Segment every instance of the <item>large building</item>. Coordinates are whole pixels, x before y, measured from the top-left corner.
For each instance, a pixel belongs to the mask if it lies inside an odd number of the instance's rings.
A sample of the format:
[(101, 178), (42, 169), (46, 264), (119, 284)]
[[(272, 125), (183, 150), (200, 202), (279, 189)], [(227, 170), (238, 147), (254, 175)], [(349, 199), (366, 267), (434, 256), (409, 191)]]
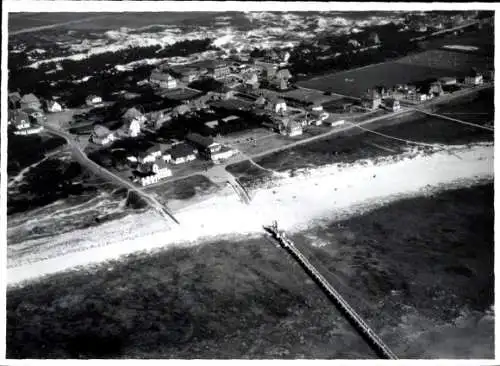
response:
[(189, 133), (186, 137), (186, 141), (193, 145), (198, 151), (199, 156), (200, 156), (207, 160), (212, 160), (212, 154), (216, 153), (221, 150), (222, 146), (218, 143), (214, 142), (213, 138), (203, 136), (199, 134), (195, 133)]
[(213, 64), (207, 67), (208, 72), (208, 76), (209, 75), (215, 79), (219, 79), (227, 77), (231, 72), (229, 65), (225, 63), (221, 63), (215, 62)]
[(150, 83), (161, 88), (169, 89), (173, 89), (177, 88), (177, 80), (169, 73), (162, 70), (156, 69), (158, 70), (153, 70), (151, 74), (149, 79)]
[(171, 150), (166, 154), (170, 154), (171, 163), (176, 165), (192, 161), (196, 159), (196, 155), (194, 149), (189, 145), (185, 143), (181, 143), (175, 145), (171, 147)]

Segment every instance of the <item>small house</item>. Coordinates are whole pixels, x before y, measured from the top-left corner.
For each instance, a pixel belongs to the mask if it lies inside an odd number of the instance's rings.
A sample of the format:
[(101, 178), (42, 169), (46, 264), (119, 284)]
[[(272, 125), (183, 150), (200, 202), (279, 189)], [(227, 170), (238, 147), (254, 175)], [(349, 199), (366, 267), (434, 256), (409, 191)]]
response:
[(245, 77), (245, 85), (251, 89), (256, 90), (254, 89), (258, 89), (260, 85), (258, 77), (255, 73), (251, 73)]
[(443, 85), (447, 86), (451, 85), (455, 85), (457, 84), (457, 80), (456, 77), (443, 77), (439, 79), (439, 82)]
[(382, 99), (380, 95), (377, 91), (373, 90), (369, 90), (362, 98), (361, 102), (363, 107), (369, 109), (373, 110), (379, 108), (379, 107), (382, 103)]
[(400, 102), (399, 100), (392, 98), (388, 98), (384, 100), (384, 103), (385, 107), (391, 111), (395, 112), (400, 110), (401, 109)]
[(162, 160), (168, 163), (169, 162), (171, 162), (172, 158), (172, 157), (169, 151), (164, 151), (166, 152), (163, 152), (162, 156)]
[(216, 152), (211, 155), (211, 160), (216, 163), (218, 163), (228, 159), (237, 153), (237, 151), (228, 147), (224, 146), (222, 146), (220, 150)]
[(199, 134), (195, 133), (190, 133), (186, 136), (186, 140), (194, 146), (198, 151), (199, 155), (208, 160), (212, 160), (212, 154), (217, 153), (221, 148), (221, 144), (214, 142), (213, 138), (203, 136)]
[(138, 110), (134, 107), (132, 107), (123, 114), (122, 119), (124, 123), (121, 129), (124, 134), (131, 137), (137, 137), (140, 133), (142, 127), (147, 121), (146, 117)]
[(272, 98), (268, 101), (267, 105), (267, 109), (272, 111), (275, 113), (282, 113), (286, 112), (287, 108), (286, 101), (285, 103), (284, 99), (278, 98)]
[(46, 108), (48, 112), (54, 113), (61, 112), (62, 110), (62, 106), (56, 101), (48, 101), (46, 105)]
[(311, 111), (308, 116), (309, 122), (309, 124), (320, 125), (329, 118), (329, 113), (324, 111)]
[(214, 129), (218, 127), (219, 122), (217, 120), (213, 120), (213, 121), (206, 122), (205, 125), (206, 127), (210, 129)]
[(158, 70), (153, 70), (151, 74), (149, 79), (150, 83), (156, 86), (167, 89), (173, 89), (177, 88), (177, 81), (170, 73), (160, 70), (156, 69)]
[(435, 81), (430, 84), (429, 93), (433, 95), (434, 96), (442, 96), (444, 93), (444, 89), (443, 91), (442, 85), (439, 81)]
[(467, 85), (474, 86), (483, 84), (483, 75), (475, 69), (473, 69), (465, 76), (464, 83)]
[(26, 112), (22, 111), (15, 113), (12, 115), (13, 119), (10, 124), (17, 130), (21, 130), (30, 128), (31, 126), (29, 116)]
[(89, 95), (86, 99), (86, 105), (89, 106), (93, 106), (100, 105), (102, 102), (102, 98), (96, 95)]
[(171, 164), (180, 164), (195, 160), (196, 158), (195, 149), (194, 151), (193, 147), (185, 143), (181, 143), (173, 146), (170, 151), (171, 159)]
[(20, 101), (20, 108), (23, 109), (31, 108), (36, 110), (40, 110), (41, 108), (41, 104), (40, 100), (33, 94), (31, 93), (29, 94), (23, 95), (23, 96)]
[(104, 126), (100, 125), (95, 125), (93, 129), (93, 131), (91, 135), (91, 141), (96, 144), (99, 145), (107, 145), (114, 141), (115, 140), (114, 133), (112, 133), (109, 129)]
[(140, 171), (135, 171), (134, 174), (136, 178), (142, 186), (147, 186), (158, 182), (159, 181), (159, 177), (155, 174), (151, 172), (147, 172), (147, 173)]
[(287, 124), (281, 124), (279, 128), (280, 133), (287, 136), (292, 137), (302, 135), (303, 131), (301, 124), (294, 120), (290, 120)]

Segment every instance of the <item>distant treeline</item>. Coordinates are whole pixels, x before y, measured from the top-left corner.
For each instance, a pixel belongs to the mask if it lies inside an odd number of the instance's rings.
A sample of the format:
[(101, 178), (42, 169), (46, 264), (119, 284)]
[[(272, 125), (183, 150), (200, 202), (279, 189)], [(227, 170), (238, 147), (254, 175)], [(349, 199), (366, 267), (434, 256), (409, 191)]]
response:
[[(415, 42), (410, 42), (410, 38), (414, 37), (416, 33), (407, 31), (399, 32), (402, 26), (392, 23), (384, 25), (369, 27), (362, 32), (352, 35), (323, 35), (314, 42), (302, 42), (293, 50), (289, 61), (291, 65), (290, 69), (294, 75), (301, 74), (307, 75), (318, 74), (334, 70), (338, 71), (384, 61), (388, 59), (403, 56), (411, 52), (419, 51), (419, 45)], [(380, 43), (377, 48), (371, 48), (361, 51), (356, 51), (356, 47), (349, 43), (350, 40), (357, 40), (360, 44), (359, 48), (375, 46), (372, 37), (373, 33), (378, 36)], [(341, 55), (335, 56), (338, 52)]]

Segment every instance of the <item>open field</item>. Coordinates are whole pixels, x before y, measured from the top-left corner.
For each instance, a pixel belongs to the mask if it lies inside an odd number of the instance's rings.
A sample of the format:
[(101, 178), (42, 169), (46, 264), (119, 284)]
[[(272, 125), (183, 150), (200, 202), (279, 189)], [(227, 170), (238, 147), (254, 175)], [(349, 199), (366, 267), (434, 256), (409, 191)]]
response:
[[(493, 58), (469, 53), (458, 52), (446, 50), (430, 50), (415, 54), (406, 56), (395, 61), (395, 63), (407, 65), (412, 67), (417, 66), (424, 67), (428, 67), (432, 69), (452, 71), (456, 73), (455, 76), (464, 76), (464, 74), (470, 72), (470, 69), (474, 67), (483, 70), (493, 66)], [(435, 76), (429, 76), (430, 78)]]
[(220, 190), (220, 187), (215, 184), (206, 177), (202, 175), (195, 175), (171, 183), (167, 183), (154, 187), (146, 188), (146, 191), (156, 197), (158, 201), (167, 205), (170, 209), (175, 210), (179, 209), (188, 204), (192, 204), (201, 200), (205, 197)]
[[(485, 61), (484, 57), (477, 55), (457, 52), (438, 50), (429, 50), (418, 54), (409, 56), (394, 61), (371, 65), (360, 68), (323, 76), (300, 82), (299, 86), (326, 91), (330, 91), (349, 96), (359, 97), (368, 89), (380, 85), (391, 87), (397, 84), (411, 83), (433, 78), (448, 76), (463, 77), (473, 66), (481, 69), (485, 67)], [(486, 67), (493, 66), (493, 62), (487, 62)]]
[[(260, 237), (238, 241), (213, 241), (194, 247), (177, 247), (149, 256), (131, 256), (125, 261), (108, 263), (99, 267), (51, 276), (37, 283), (9, 290), (7, 297), (7, 358), (358, 358), (374, 358), (373, 354), (297, 265), (282, 249)], [(323, 222), (307, 232), (294, 234), (296, 242), (348, 299), (401, 358), (493, 358), (493, 319), (488, 310), (492, 303), (493, 197), (492, 184), (395, 202), (370, 213), (337, 223)]]
[(460, 45), (477, 47), (478, 51), (473, 51), (473, 53), (480, 54), (492, 55), (494, 47), (494, 33), (492, 27), (486, 26), (480, 30), (470, 30), (463, 34), (457, 35), (449, 34), (444, 36), (433, 38), (420, 42), (420, 46), (425, 49), (438, 49), (447, 45)]
[(433, 107), (434, 112), (440, 114), (470, 122), (482, 125), (494, 121), (494, 89), (492, 88), (482, 90), (475, 94), (455, 99), (441, 105), (437, 105)]

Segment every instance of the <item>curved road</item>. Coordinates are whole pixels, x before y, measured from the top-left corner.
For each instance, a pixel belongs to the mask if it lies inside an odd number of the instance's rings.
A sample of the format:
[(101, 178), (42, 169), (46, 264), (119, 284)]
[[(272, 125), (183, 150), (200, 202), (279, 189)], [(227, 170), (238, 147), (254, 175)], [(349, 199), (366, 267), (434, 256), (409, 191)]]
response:
[(102, 167), (90, 159), (85, 154), (74, 140), (74, 137), (70, 134), (59, 130), (49, 125), (44, 124), (45, 129), (49, 132), (59, 136), (65, 139), (71, 149), (76, 160), (81, 164), (91, 170), (91, 171), (109, 181), (111, 181), (118, 185), (126, 188), (137, 193), (142, 197), (165, 218), (169, 221), (174, 221), (177, 225), (179, 223), (172, 213), (165, 205), (163, 205), (152, 196), (139, 189), (132, 183)]

